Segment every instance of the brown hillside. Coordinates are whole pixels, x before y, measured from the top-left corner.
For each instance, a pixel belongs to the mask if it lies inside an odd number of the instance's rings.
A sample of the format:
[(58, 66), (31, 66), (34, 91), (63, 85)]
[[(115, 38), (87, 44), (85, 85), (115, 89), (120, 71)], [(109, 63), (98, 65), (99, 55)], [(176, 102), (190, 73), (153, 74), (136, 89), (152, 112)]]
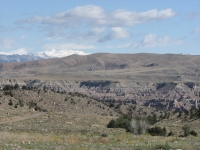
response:
[(87, 69), (89, 68), (84, 68), (85, 64), (87, 67), (94, 66), (101, 70), (104, 69), (122, 69), (126, 68), (147, 67), (176, 67), (180, 66), (187, 67), (199, 66), (200, 62), (199, 60), (200, 56), (185, 55), (167, 54), (149, 54), (145, 53), (135, 54), (122, 54), (96, 53), (98, 54), (93, 54), (85, 56), (75, 55), (70, 56), (62, 58), (56, 58), (44, 60), (31, 61), (27, 62), (19, 63), (5, 64), (1, 63), (0, 68), (1, 70), (6, 69), (13, 70), (11, 69), (17, 70), (21, 70), (25, 68), (29, 68), (29, 69), (33, 68), (48, 67), (64, 67), (66, 68), (79, 67), (83, 66), (82, 69)]

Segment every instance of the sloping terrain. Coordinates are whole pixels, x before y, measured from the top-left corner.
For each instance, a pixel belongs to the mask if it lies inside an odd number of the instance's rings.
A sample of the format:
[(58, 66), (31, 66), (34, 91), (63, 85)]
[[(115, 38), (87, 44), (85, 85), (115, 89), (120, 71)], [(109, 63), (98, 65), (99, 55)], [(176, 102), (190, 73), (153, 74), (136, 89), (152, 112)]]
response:
[[(4, 91), (0, 91), (0, 148), (5, 149), (64, 149), (117, 149), (121, 150), (142, 149), (160, 149), (164, 147), (169, 147), (172, 149), (198, 149), (199, 145), (199, 137), (192, 137), (186, 138), (171, 136), (173, 137), (153, 137), (149, 135), (142, 135), (138, 136), (131, 133), (126, 133), (124, 129), (117, 129), (107, 128), (106, 126), (111, 119), (115, 119), (120, 115), (113, 106), (108, 107), (108, 106), (91, 98), (79, 93), (59, 93), (46, 90), (24, 90), (19, 89), (15, 90), (11, 90), (12, 94), (7, 93)], [(166, 127), (168, 133), (171, 130), (179, 135), (179, 132), (184, 124), (189, 124), (200, 135), (199, 119), (184, 121), (184, 116), (182, 118), (177, 118), (177, 115), (171, 115), (168, 119), (163, 119), (155, 125)], [(157, 114), (163, 114), (164, 111), (129, 104), (121, 104), (120, 108), (125, 114), (130, 105), (134, 111), (135, 115), (142, 114), (145, 112), (150, 114), (155, 111)], [(17, 118), (23, 118), (26, 120), (17, 120)]]
[(84, 56), (72, 55), (68, 57), (60, 58), (55, 58), (44, 60), (31, 61), (22, 63), (7, 63), (9, 64), (1, 63), (0, 66), (0, 84), (1, 90), (7, 84), (12, 85), (17, 84), (31, 88), (43, 89), (44, 87), (49, 90), (81, 93), (91, 97), (99, 101), (109, 102), (113, 101), (118, 103), (122, 101), (135, 103), (139, 105), (153, 107), (158, 107), (166, 110), (175, 109), (183, 110), (184, 109), (188, 109), (192, 106), (199, 107), (200, 103), (200, 56), (168, 54), (148, 54), (144, 53), (138, 54), (114, 54), (99, 53)]
[(0, 63), (0, 77), (23, 78), (27, 77), (32, 78), (38, 78), (47, 77), (51, 79), (56, 78), (61, 79), (61, 78), (73, 80), (77, 80), (81, 77), (82, 80), (93, 79), (97, 79), (102, 80), (106, 79), (113, 80), (139, 80), (141, 79), (159, 82), (159, 80), (167, 81), (172, 80), (179, 80), (183, 81), (188, 80), (195, 80), (199, 79), (200, 69), (200, 62), (199, 60), (200, 56), (185, 55), (165, 54), (162, 55), (160, 54), (114, 54), (96, 53), (98, 54), (93, 54), (84, 56), (74, 55), (62, 58), (56, 58), (44, 60), (31, 61), (22, 63), (10, 63), (8, 64)]

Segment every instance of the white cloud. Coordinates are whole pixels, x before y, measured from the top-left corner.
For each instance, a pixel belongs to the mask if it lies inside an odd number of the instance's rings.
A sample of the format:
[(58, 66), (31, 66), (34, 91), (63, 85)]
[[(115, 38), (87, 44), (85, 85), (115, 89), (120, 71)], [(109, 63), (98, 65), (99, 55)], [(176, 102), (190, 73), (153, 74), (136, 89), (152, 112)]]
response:
[(12, 44), (14, 43), (14, 40), (9, 38), (5, 38), (1, 40), (0, 41), (0, 50), (3, 50), (12, 48)]
[(157, 9), (150, 10), (143, 12), (139, 12), (123, 10), (117, 10), (110, 13), (104, 12), (103, 8), (100, 7), (95, 5), (87, 5), (85, 6), (79, 6), (73, 9), (58, 13), (54, 14), (55, 15), (44, 17), (46, 16), (37, 16), (30, 18), (16, 21), (16, 23), (20, 24), (27, 23), (38, 23), (52, 25), (61, 25), (74, 27), (82, 25), (85, 23), (93, 25), (99, 25), (115, 27), (122, 26), (134, 26), (132, 25), (148, 22), (155, 20), (162, 20), (176, 16), (176, 12), (169, 8), (167, 9), (158, 11)]
[(126, 38), (130, 36), (129, 30), (121, 27), (113, 27), (112, 29), (113, 35), (117, 38)]
[(130, 37), (130, 31), (127, 29), (120, 27), (113, 27), (109, 33), (108, 33), (97, 41), (103, 43), (104, 42), (115, 39), (120, 39)]
[(28, 54), (28, 52), (27, 48), (20, 48), (15, 50), (4, 52), (0, 52), (0, 54), (9, 55), (15, 54), (24, 55)]
[(67, 38), (68, 43), (70, 41), (77, 41), (75, 42), (79, 41), (81, 43), (92, 43), (97, 41), (102, 34), (104, 34), (105, 31), (106, 33), (106, 28), (104, 27), (94, 27), (87, 31), (80, 31), (74, 30), (76, 31), (68, 31), (70, 32), (66, 33), (65, 38)]
[(138, 12), (122, 10), (118, 10), (114, 12), (110, 15), (110, 20), (106, 23), (113, 26), (124, 26), (124, 25), (128, 26), (132, 26), (138, 24), (149, 22), (155, 20), (162, 20), (173, 17), (177, 14), (171, 9), (167, 9), (159, 11), (157, 9), (153, 9), (145, 12)]
[(194, 31), (194, 33), (200, 33), (200, 27), (197, 27)]
[(54, 25), (59, 25), (64, 24), (70, 26), (75, 26), (79, 25), (83, 21), (88, 21), (90, 22), (97, 21), (97, 22), (105, 18), (105, 15), (102, 8), (98, 6), (92, 5), (88, 5), (86, 6), (79, 6), (73, 9), (63, 12), (57, 13), (51, 16), (46, 17), (42, 16), (36, 16), (28, 19), (15, 21), (17, 22), (16, 23), (38, 23)]
[(149, 34), (145, 35), (144, 39), (142, 41), (134, 43), (134, 45), (133, 43), (134, 47), (143, 48), (148, 48), (158, 46), (164, 46), (174, 44), (180, 44), (184, 41), (180, 39), (171, 39), (167, 36), (161, 37), (157, 37), (157, 35), (150, 33)]
[(105, 31), (105, 27), (95, 27), (97, 28), (93, 28), (86, 33), (85, 35), (88, 36), (94, 36), (99, 35)]
[(23, 35), (19, 38), (23, 39), (27, 38), (27, 35)]
[[(110, 12), (106, 12), (102, 7), (94, 5), (88, 5), (84, 6), (79, 6), (64, 12), (59, 12), (49, 16), (44, 16), (40, 15), (25, 19), (15, 21), (15, 23), (19, 25), (24, 26), (24, 24), (30, 24), (34, 26), (34, 24), (39, 24), (40, 31), (45, 32), (47, 37), (46, 39), (53, 40), (61, 39), (66, 38), (69, 43), (76, 43), (78, 42), (83, 43), (98, 42), (102, 43), (110, 40), (127, 38), (131, 36), (130, 32), (129, 27), (138, 24), (146, 23), (154, 21), (159, 21), (167, 19), (175, 16), (176, 12), (169, 8), (161, 10), (154, 9), (141, 12), (132, 11), (119, 9)], [(82, 45), (72, 44), (73, 45), (67, 44), (61, 45), (56, 45), (56, 47), (47, 47), (51, 49), (58, 47), (71, 47), (68, 49), (81, 49), (85, 46), (87, 47), (85, 49), (95, 48), (93, 45)], [(84, 30), (90, 28), (89, 32)], [(111, 31), (107, 30), (111, 28)]]
[(63, 49), (78, 50), (89, 49), (93, 49), (96, 47), (92, 45), (79, 44), (73, 43), (70, 43), (66, 44), (47, 44), (42, 47), (46, 50), (55, 49), (61, 50)]
[(155, 34), (150, 33), (146, 35), (145, 35), (143, 40), (142, 40), (138, 42), (134, 42), (136, 41), (132, 42), (123, 44), (115, 46), (107, 46), (107, 48), (149, 48), (159, 46), (166, 46), (170, 45), (179, 44), (183, 43), (183, 40), (181, 39), (171, 39), (171, 38), (167, 36), (161, 37), (157, 37), (157, 35)]

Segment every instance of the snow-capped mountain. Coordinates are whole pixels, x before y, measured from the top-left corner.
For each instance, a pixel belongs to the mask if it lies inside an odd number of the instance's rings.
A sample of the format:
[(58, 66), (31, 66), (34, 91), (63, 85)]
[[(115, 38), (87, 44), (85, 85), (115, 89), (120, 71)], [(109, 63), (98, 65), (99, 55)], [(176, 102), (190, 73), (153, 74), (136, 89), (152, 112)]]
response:
[(28, 55), (23, 54), (25, 55), (13, 54), (10, 55), (0, 54), (0, 62), (23, 62), (35, 60), (39, 60), (42, 59), (42, 58), (33, 54), (26, 54)]
[(46, 59), (49, 58), (57, 58), (55, 57), (59, 58), (64, 57), (75, 54), (80, 55), (87, 55), (87, 54), (81, 51), (67, 50), (61, 50), (57, 51), (55, 49), (49, 50), (42, 52), (35, 53), (37, 54), (35, 55)]
[(32, 54), (34, 53), (22, 54), (11, 54), (7, 55), (0, 52), (0, 62), (25, 62), (27, 61), (38, 60), (52, 58), (59, 58), (64, 57), (75, 54), (80, 55), (88, 55), (88, 54), (81, 51), (67, 50), (59, 50), (59, 51), (52, 49), (53, 50), (49, 50), (41, 52), (36, 53)]

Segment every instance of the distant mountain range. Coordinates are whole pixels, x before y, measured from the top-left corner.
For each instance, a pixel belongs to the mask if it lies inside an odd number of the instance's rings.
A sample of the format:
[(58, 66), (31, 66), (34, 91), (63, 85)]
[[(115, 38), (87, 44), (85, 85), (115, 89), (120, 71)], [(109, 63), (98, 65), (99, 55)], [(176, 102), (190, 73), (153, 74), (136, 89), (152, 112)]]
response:
[(88, 54), (81, 51), (67, 50), (59, 50), (59, 51), (52, 49), (53, 50), (42, 51), (44, 52), (40, 52), (33, 54), (35, 53), (21, 54), (23, 55), (19, 54), (14, 54), (8, 55), (1, 53), (0, 54), (0, 62), (23, 62), (35, 60), (39, 60), (53, 58), (59, 58), (68, 56), (76, 54), (77, 55), (86, 55)]

